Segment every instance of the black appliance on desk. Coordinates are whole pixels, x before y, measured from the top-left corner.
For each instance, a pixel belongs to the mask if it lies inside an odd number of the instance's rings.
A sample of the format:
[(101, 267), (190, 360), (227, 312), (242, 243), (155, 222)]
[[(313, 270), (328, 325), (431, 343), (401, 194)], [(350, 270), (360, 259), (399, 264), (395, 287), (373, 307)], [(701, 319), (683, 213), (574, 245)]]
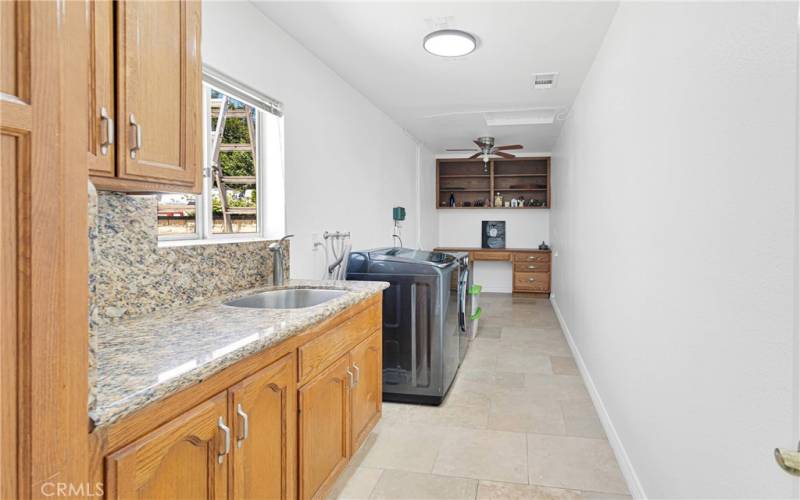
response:
[[(382, 248), (370, 250), (350, 252), (347, 280), (384, 281), (391, 283), (383, 295), (383, 400), (437, 405), (442, 402), (468, 349), (470, 334), (471, 297), (467, 292), (472, 283), (468, 252), (448, 253), (400, 248)], [(450, 287), (451, 279), (456, 281), (455, 290)]]

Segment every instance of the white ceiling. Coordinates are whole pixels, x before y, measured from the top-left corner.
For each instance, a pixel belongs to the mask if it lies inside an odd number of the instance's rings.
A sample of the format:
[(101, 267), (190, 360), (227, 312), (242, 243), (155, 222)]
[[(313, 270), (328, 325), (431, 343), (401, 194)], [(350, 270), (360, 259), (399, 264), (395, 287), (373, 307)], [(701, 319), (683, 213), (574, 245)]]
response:
[[(617, 2), (452, 2), (437, 3), (381, 2), (280, 2), (255, 0), (257, 7), (435, 153), (441, 153), (447, 148), (472, 147), (471, 139), (483, 135), (496, 136), (496, 144), (523, 143), (527, 152), (549, 152), (559, 133), (563, 112), (569, 109), (601, 43), (617, 7)], [(422, 47), (423, 36), (440, 27), (463, 29), (479, 37), (479, 48), (469, 55), (454, 60), (429, 55)], [(544, 121), (555, 115), (553, 123), (529, 125), (487, 125), (487, 118), (515, 120), (520, 117), (507, 111), (518, 111)], [(541, 72), (559, 72), (557, 88), (548, 90), (533, 90), (533, 74)]]

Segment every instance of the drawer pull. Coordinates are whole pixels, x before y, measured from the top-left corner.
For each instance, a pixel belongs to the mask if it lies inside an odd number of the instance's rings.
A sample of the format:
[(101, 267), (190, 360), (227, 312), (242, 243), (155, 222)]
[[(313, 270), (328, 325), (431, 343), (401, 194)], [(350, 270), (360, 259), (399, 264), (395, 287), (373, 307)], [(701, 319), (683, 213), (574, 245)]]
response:
[(249, 416), (244, 411), (240, 402), (237, 406), (237, 413), (242, 421), (242, 436), (237, 438), (237, 447), (240, 448), (243, 446), (243, 442), (248, 438), (249, 434)]
[(352, 371), (348, 368), (346, 371), (349, 379), (349, 386), (351, 389), (354, 388), (354, 375)]
[(224, 443), (225, 445), (224, 452), (220, 453), (220, 452), (217, 453), (218, 457), (218, 463), (221, 464), (224, 462), (224, 458), (230, 451), (231, 439), (230, 428), (225, 425), (223, 417), (220, 416), (218, 422), (218, 428), (223, 431), (224, 435)]
[(536, 280), (533, 278), (528, 278), (529, 283), (530, 282), (534, 282)]
[(533, 256), (528, 256), (527, 260), (528, 259), (529, 260), (533, 260), (536, 258)]
[(100, 144), (100, 150), (102, 155), (107, 155), (109, 151), (109, 146), (114, 144), (114, 137), (115, 133), (114, 128), (114, 122), (108, 113), (106, 107), (101, 107), (100, 112), (101, 123), (105, 123), (105, 138)]
[(536, 266), (532, 265), (530, 265), (529, 264), (528, 269), (536, 269)]
[(355, 369), (355, 381), (354, 383), (357, 387), (360, 381), (360, 370), (357, 364), (354, 363), (353, 366), (354, 371)]
[(131, 159), (136, 159), (137, 153), (142, 147), (142, 126), (138, 123), (134, 114), (130, 114), (130, 121), (132, 136), (131, 142), (136, 142), (130, 146), (130, 155)]

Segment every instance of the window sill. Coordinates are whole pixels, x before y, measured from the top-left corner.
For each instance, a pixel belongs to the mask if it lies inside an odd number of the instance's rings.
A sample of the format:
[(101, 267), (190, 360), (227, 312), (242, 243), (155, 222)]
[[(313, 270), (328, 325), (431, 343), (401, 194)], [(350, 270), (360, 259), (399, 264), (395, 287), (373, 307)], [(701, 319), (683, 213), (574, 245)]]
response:
[(193, 246), (220, 245), (225, 244), (250, 243), (259, 242), (267, 242), (272, 240), (259, 236), (250, 236), (246, 237), (224, 237), (205, 239), (181, 239), (159, 240), (158, 243), (158, 248), (167, 248)]

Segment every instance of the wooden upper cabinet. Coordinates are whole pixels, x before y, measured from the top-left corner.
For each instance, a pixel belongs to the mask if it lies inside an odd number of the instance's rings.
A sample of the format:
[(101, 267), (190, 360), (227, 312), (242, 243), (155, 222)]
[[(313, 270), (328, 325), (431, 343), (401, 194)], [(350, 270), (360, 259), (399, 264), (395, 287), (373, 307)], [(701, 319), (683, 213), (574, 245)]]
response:
[(250, 499), (296, 499), (295, 487), (296, 481), (296, 373), (294, 355), (288, 355), (242, 381), (229, 390), (230, 411), (233, 424), (233, 469), (232, 484), (233, 498)]
[[(98, 188), (125, 191), (178, 192), (201, 192), (203, 128), (202, 107), (201, 2), (194, 0), (117, 0), (94, 0), (90, 9), (92, 28), (90, 35), (92, 54), (90, 61), (90, 115), (89, 170)], [(103, 107), (114, 122), (115, 144), (107, 150), (103, 148), (110, 121), (100, 116)]]
[(95, 0), (88, 2), (89, 26), (89, 68), (88, 145), (88, 164), (90, 175), (108, 177), (114, 177), (116, 160), (115, 135), (116, 116), (114, 80), (114, 9), (112, 0)]
[(327, 369), (313, 379), (299, 390), (300, 416), (299, 420), (300, 478), (300, 488), (299, 497), (304, 499), (321, 497), (332, 484), (341, 470), (346, 466), (349, 456), (349, 413), (350, 383), (352, 379), (348, 355), (343, 356)]
[(201, 105), (202, 81), (200, 51), (201, 3), (193, 0), (169, 1), (153, 1), (128, 0), (118, 3), (117, 26), (117, 84), (119, 100), (118, 111), (125, 133), (120, 134), (120, 164), (119, 177), (124, 178), (199, 186), (202, 157), (202, 130)]
[(351, 433), (352, 439), (351, 450), (357, 449), (366, 438), (369, 432), (380, 417), (382, 401), (382, 331), (378, 330), (351, 351), (351, 363), (355, 376), (355, 382), (354, 387), (351, 391)]
[(223, 393), (201, 404), (126, 447), (108, 457), (106, 465), (106, 499), (164, 499), (187, 498), (200, 499), (227, 498), (227, 481), (228, 455), (222, 454), (225, 450), (224, 433), (219, 426), (220, 418), (225, 422), (227, 406), (226, 397)]

